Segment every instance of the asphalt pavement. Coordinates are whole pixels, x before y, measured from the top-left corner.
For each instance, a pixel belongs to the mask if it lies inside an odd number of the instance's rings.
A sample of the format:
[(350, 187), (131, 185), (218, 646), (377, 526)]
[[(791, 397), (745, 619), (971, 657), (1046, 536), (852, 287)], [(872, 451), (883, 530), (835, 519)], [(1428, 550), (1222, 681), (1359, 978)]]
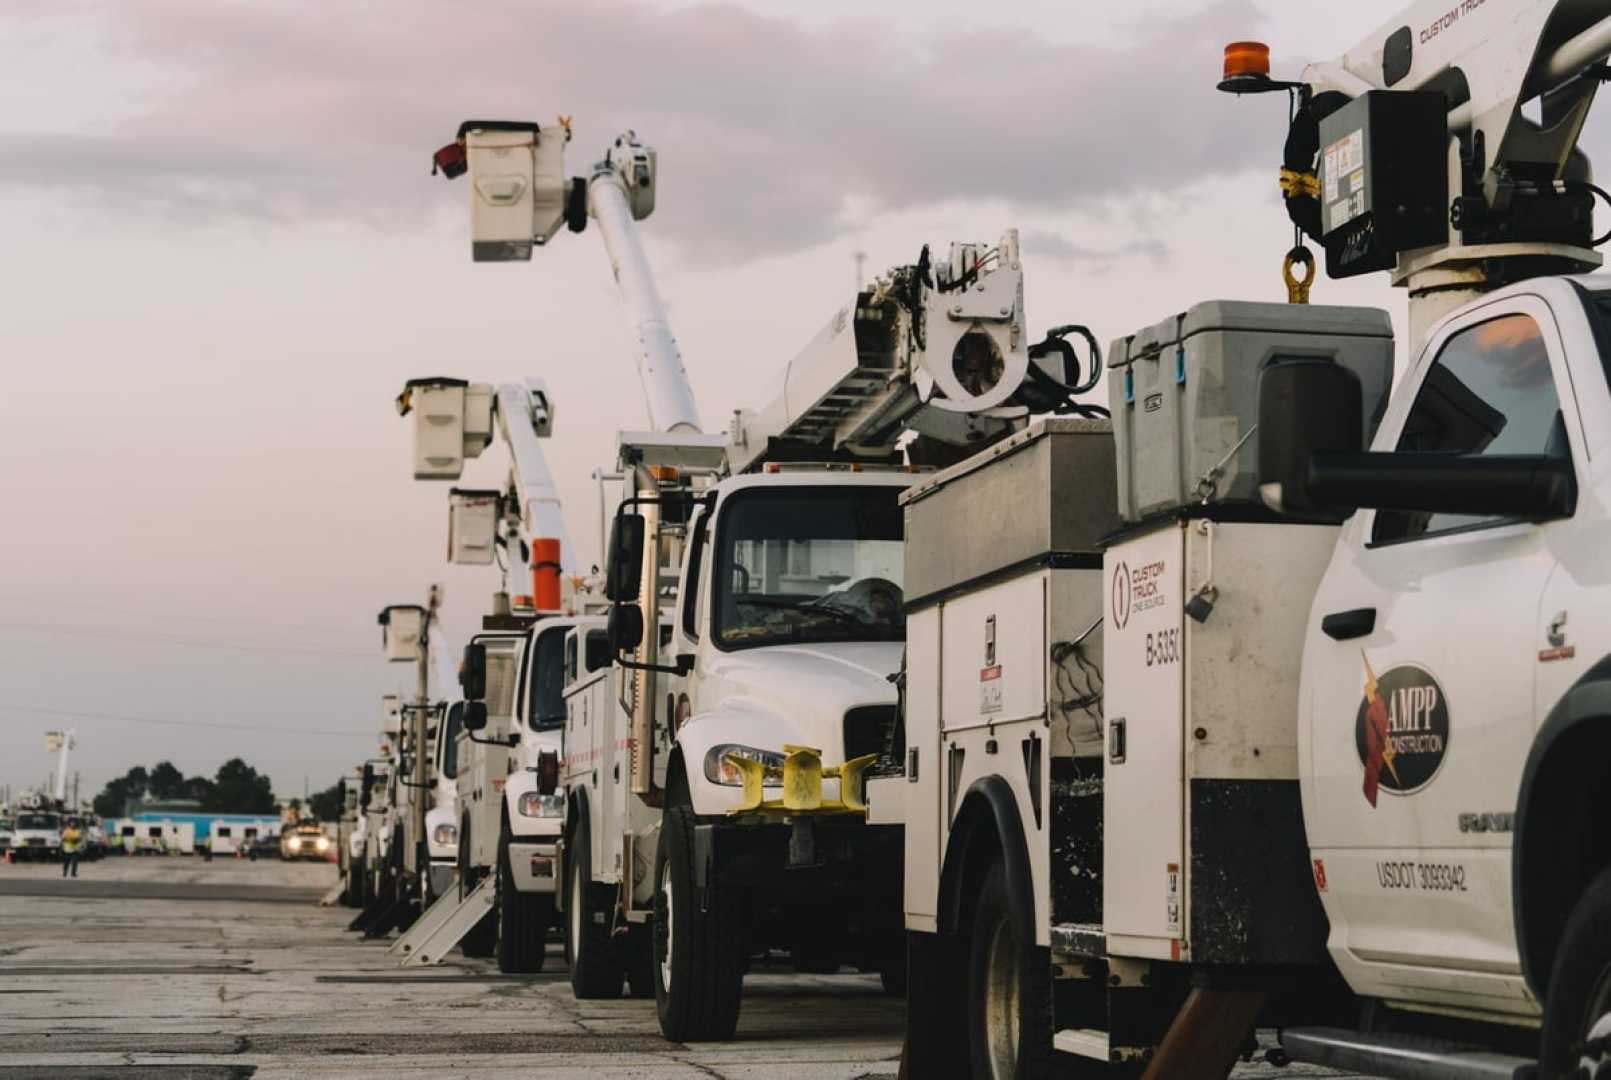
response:
[[(400, 970), (379, 943), (345, 931), (353, 912), (316, 903), (336, 879), (331, 864), (159, 857), (113, 857), (83, 866), (77, 880), (62, 881), (57, 865), (0, 865), (0, 1080), (158, 1076), (168, 1078), (431, 1076), (435, 1080), (459, 1077), (713, 1078), (717, 1080), (894, 1080), (904, 1022), (904, 1004), (883, 994), (875, 975), (798, 975), (784, 967), (749, 974), (737, 1038), (727, 1044), (669, 1044), (659, 1034), (652, 1000), (575, 1001), (558, 945), (551, 945), (543, 974), (502, 977), (489, 962), (457, 957), (437, 968)], [(1236, 1080), (1328, 1076), (1318, 1070), (1251, 1065), (1237, 1069)]]

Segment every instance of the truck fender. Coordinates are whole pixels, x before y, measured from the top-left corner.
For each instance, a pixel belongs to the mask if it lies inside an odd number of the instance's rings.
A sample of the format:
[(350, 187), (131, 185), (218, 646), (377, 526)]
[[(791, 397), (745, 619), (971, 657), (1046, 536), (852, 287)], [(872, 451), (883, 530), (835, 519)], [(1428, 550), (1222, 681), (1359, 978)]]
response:
[(991, 856), (999, 853), (1003, 860), (1012, 904), (1023, 925), (1034, 925), (1033, 879), (1021, 818), (1010, 785), (998, 775), (979, 779), (966, 791), (952, 825), (940, 881), (937, 913), (941, 935), (962, 933), (971, 914), (969, 899)]
[(1595, 664), (1555, 703), (1535, 737), (1522, 774), (1513, 823), (1512, 888), (1514, 926), (1525, 983), (1540, 1002), (1544, 999), (1562, 927), (1585, 886), (1611, 862), (1611, 833), (1602, 827), (1611, 798), (1607, 785), (1611, 759), (1611, 659), (1609, 655)]

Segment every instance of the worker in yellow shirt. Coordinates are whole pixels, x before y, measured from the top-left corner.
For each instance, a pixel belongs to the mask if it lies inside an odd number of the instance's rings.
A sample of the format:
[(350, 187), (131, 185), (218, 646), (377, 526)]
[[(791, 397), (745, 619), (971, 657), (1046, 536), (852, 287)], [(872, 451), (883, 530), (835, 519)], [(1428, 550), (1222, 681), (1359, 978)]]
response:
[(61, 844), (63, 859), (63, 878), (70, 876), (76, 878), (83, 840), (83, 832), (76, 818), (70, 818), (61, 835)]

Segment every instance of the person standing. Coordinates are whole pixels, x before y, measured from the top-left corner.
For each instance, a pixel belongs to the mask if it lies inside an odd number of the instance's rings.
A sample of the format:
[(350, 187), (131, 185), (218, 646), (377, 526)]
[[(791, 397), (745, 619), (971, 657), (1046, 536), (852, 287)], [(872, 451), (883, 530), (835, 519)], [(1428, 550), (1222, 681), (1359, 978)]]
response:
[(63, 857), (63, 878), (70, 876), (76, 878), (83, 839), (83, 833), (77, 818), (71, 818), (62, 832), (61, 845)]

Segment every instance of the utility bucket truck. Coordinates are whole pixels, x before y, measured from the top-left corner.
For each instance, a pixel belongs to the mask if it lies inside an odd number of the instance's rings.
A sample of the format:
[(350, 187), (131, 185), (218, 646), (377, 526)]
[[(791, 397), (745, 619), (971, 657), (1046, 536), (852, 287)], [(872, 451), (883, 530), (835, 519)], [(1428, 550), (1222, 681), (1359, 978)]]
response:
[[(1611, 281), (1579, 273), (1596, 267), (1587, 163), (1575, 145), (1611, 45), (1611, 15), (1601, 3), (1417, 4), (1336, 62), (1312, 65), (1296, 84), (1272, 81), (1261, 45), (1228, 48), (1225, 90), (1289, 89), (1296, 99), (1282, 182), (1294, 222), (1323, 246), (1332, 277), (1388, 268), (1410, 292), (1410, 362), (1388, 394), (1389, 321), (1373, 309), (1208, 302), (1113, 343), (1109, 354), (1115, 469), (1092, 448), (1061, 463), (1029, 436), (1015, 454), (992, 453), (935, 478), (906, 496), (909, 587), (919, 558), (955, 567), (955, 594), (909, 606), (904, 776), (873, 781), (869, 801), (905, 799), (910, 980), (908, 1062), (912, 1075), (1224, 1077), (1260, 1025), (1281, 1029), (1271, 1057), (1416, 1080), (1595, 1077), (1611, 1068), (1611, 847), (1605, 827), (1608, 765), (1606, 444), (1611, 427)], [(1054, 522), (1043, 558), (1058, 555), (1056, 520), (1114, 519), (1106, 537), (1069, 531), (1080, 568), (1029, 573), (1004, 564), (1017, 548), (974, 562), (975, 541), (944, 513), (947, 500), (985, 506), (1007, 495)]]
[(567, 634), (563, 907), (573, 987), (580, 997), (653, 993), (664, 1033), (673, 1039), (728, 1038), (737, 1023), (742, 976), (752, 957), (780, 949), (804, 970), (831, 970), (850, 960), (900, 985), (898, 821), (869, 823), (862, 793), (864, 771), (888, 742), (894, 722), (902, 627), (900, 490), (911, 482), (898, 447), (906, 432), (917, 431), (916, 458), (954, 458), (1020, 428), (1029, 411), (1074, 411), (1080, 380), (1068, 326), (1031, 347), (1023, 320), (1022, 271), (1015, 231), (995, 245), (957, 244), (943, 263), (901, 267), (842, 309), (784, 372), (777, 398), (757, 411), (740, 411), (726, 434), (701, 434), (692, 391), (634, 226), (654, 209), (657, 155), (627, 132), (585, 178), (566, 179), (561, 161), (569, 126), (471, 121), (435, 161), (449, 176), (469, 172), (474, 257), (524, 260), (559, 231), (599, 226), (635, 330), (651, 430), (620, 433), (617, 469), (627, 489), (607, 548), (610, 669), (598, 667), (591, 630)]
[[(433, 868), (454, 867), (457, 886), (447, 874), (435, 874), (425, 908), (439, 895), (450, 904), (395, 947), (408, 963), (439, 962), (456, 942), (470, 956), (495, 956), (501, 972), (536, 972), (543, 967), (548, 931), (556, 925), (557, 845), (563, 828), (565, 801), (558, 789), (563, 719), (563, 644), (568, 631), (604, 626), (587, 584), (576, 572), (575, 557), (541, 445), (553, 432), (554, 399), (542, 379), (495, 386), (437, 377), (410, 380), (398, 400), (399, 413), (413, 420), (414, 476), (421, 479), (459, 480), (467, 459), (478, 457), (497, 435), (509, 453), (508, 482), (495, 489), (450, 488), (448, 556), (457, 565), (498, 565), (503, 583), (481, 633), (466, 647), (460, 672), (463, 699), (445, 710), (436, 749), (436, 805), (425, 817)], [(523, 592), (511, 599), (507, 586), (516, 567)]]

